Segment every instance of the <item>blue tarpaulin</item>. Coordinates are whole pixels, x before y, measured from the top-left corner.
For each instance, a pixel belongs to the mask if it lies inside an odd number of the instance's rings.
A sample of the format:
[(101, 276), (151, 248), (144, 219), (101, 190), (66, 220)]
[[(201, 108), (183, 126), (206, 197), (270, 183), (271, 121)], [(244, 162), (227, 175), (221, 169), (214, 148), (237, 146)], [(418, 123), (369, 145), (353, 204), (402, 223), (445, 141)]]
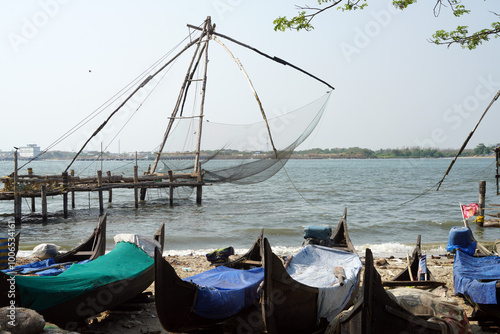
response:
[(222, 319), (227, 318), (237, 313), (244, 308), (249, 306), (258, 299), (258, 288), (264, 277), (264, 269), (260, 267), (248, 270), (239, 270), (221, 266), (211, 270), (183, 279), (186, 281), (196, 283), (199, 287), (194, 312), (200, 316), (212, 319)]
[[(59, 274), (69, 268), (73, 264), (67, 264), (63, 266), (60, 266), (44, 270), (40, 270), (43, 268), (52, 266), (56, 264), (53, 258), (49, 258), (44, 260), (33, 262), (26, 264), (17, 266), (11, 269), (1, 270), (5, 273), (16, 274), (20, 274), (24, 275), (34, 273), (39, 276), (54, 276)], [(82, 264), (87, 262), (90, 260), (85, 260), (77, 263)]]
[[(496, 283), (500, 278), (500, 257), (496, 256), (478, 257), (471, 256), (461, 251), (456, 251), (453, 269), (454, 290), (456, 294), (460, 293), (469, 296), (473, 302), (481, 304), (497, 304), (496, 291)], [(488, 282), (481, 282), (478, 280), (488, 280)]]

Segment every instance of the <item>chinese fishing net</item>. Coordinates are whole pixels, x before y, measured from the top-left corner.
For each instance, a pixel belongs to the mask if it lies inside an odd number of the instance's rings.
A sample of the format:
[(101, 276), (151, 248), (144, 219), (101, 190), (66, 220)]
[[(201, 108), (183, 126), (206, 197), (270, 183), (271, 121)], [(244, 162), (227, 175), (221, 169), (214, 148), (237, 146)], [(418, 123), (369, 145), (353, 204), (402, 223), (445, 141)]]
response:
[[(312, 132), (320, 121), (327, 105), (330, 96), (329, 92), (323, 96), (309, 104), (291, 112), (272, 118), (268, 118), (269, 133), (264, 120), (260, 122), (246, 125), (234, 124), (226, 124), (204, 121), (202, 126), (201, 155), (200, 159), (204, 174), (203, 181), (213, 183), (227, 182), (239, 184), (250, 184), (264, 181), (277, 173), (286, 163), (294, 151)], [(197, 118), (186, 118), (180, 119), (167, 140), (164, 152), (161, 159), (162, 167), (157, 172), (165, 172), (170, 169), (175, 172), (191, 172), (194, 167), (194, 160), (186, 160), (194, 154), (199, 129)], [(272, 148), (271, 137), (276, 150)], [(187, 151), (188, 145), (194, 148)]]

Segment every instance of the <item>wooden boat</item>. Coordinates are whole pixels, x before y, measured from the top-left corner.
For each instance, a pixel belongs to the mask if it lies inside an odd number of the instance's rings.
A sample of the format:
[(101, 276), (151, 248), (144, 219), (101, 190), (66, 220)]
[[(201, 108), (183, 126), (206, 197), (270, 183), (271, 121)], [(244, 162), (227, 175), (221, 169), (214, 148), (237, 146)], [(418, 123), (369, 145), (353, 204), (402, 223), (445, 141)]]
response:
[(455, 227), (450, 231), (450, 235), (447, 250), (455, 253), (453, 268), (453, 281), (455, 294), (460, 295), (473, 307), (472, 319), (480, 320), (489, 320), (493, 319), (496, 323), (500, 318), (500, 307), (498, 301), (500, 294), (500, 257), (496, 255), (476, 240), (472, 232), (466, 224), (464, 227)]
[(304, 246), (308, 244), (316, 244), (325, 246), (336, 249), (354, 253), (356, 252), (348, 233), (347, 224), (347, 208), (345, 208), (343, 215), (337, 226), (336, 231), (332, 234), (331, 238), (324, 243), (317, 242), (313, 239), (306, 240), (303, 244)]
[(479, 256), (472, 256), (458, 249), (455, 254), (453, 269), (453, 274), (454, 290), (456, 294), (464, 297), (473, 308), (472, 318), (479, 321), (486, 320), (493, 320), (498, 323), (500, 320), (500, 305), (499, 301), (500, 293), (500, 257), (496, 255), (485, 256), (481, 251)]
[[(43, 315), (46, 320), (57, 324), (61, 327), (66, 328), (74, 322), (82, 321), (103, 311), (117, 306), (139, 295), (154, 282), (154, 268), (153, 249), (150, 254), (145, 252), (146, 247), (160, 247), (159, 243), (147, 238), (142, 238), (136, 235), (118, 235), (122, 236), (129, 236), (136, 241), (135, 243), (120, 241), (112, 251), (92, 261), (82, 264), (75, 264), (58, 276), (10, 276), (0, 272), (0, 306), (10, 305), (10, 300), (15, 300), (16, 306), (30, 308)], [(163, 224), (155, 235), (154, 239), (161, 242), (164, 232)], [(9, 297), (8, 293), (15, 284), (15, 298)]]
[(366, 249), (365, 266), (365, 271), (363, 281), (363, 297), (354, 306), (338, 315), (329, 326), (326, 331), (327, 334), (336, 333), (340, 333), (344, 334), (351, 333), (361, 334), (378, 333), (392, 334), (407, 333), (427, 333), (431, 334), (446, 333), (446, 329), (444, 325), (428, 321), (424, 318), (415, 315), (401, 306), (387, 293), (382, 284), (381, 278), (374, 266), (372, 253), (370, 249)]
[[(45, 271), (45, 275), (56, 275), (60, 273), (67, 267), (74, 263), (75, 263), (87, 260), (93, 260), (106, 253), (106, 227), (107, 213), (99, 218), (98, 224), (93, 233), (86, 241), (75, 248), (67, 252), (58, 255), (49, 261), (36, 261), (28, 265), (33, 269), (25, 269), (27, 265), (23, 265), (12, 268), (8, 272), (6, 268), (3, 272), (20, 274), (20, 270), (24, 270), (23, 274), (31, 274), (38, 273), (46, 269), (52, 268), (50, 274)], [(28, 273), (27, 270), (31, 270)]]
[[(359, 275), (362, 265), (360, 258), (355, 252), (347, 233), (344, 214), (336, 234), (331, 238), (344, 240), (344, 246), (338, 249), (314, 245), (307, 245), (289, 261), (284, 265), (278, 256), (273, 253), (268, 240), (264, 237), (263, 248), (263, 256), (265, 272), (262, 301), (261, 305), (264, 323), (269, 334), (286, 333), (306, 334), (324, 330), (333, 317), (350, 305), (359, 284)], [(334, 277), (338, 272), (335, 267), (342, 267), (343, 277)], [(326, 278), (322, 283), (312, 280), (319, 277)], [(312, 270), (312, 275), (307, 278), (307, 271)]]
[(93, 233), (86, 241), (75, 248), (67, 252), (61, 254), (55, 257), (54, 259), (56, 263), (75, 262), (79, 262), (85, 260), (94, 260), (100, 256), (105, 254), (106, 248), (106, 231), (107, 213), (99, 218), (99, 222)]
[(417, 242), (410, 261), (409, 265), (394, 278), (390, 281), (383, 281), (382, 284), (387, 287), (406, 286), (414, 286), (425, 287), (430, 288), (445, 285), (445, 283), (437, 281), (428, 266), (427, 268), (427, 280), (418, 280), (418, 275), (419, 259), (422, 253), (421, 250), (421, 235), (418, 235)]
[[(261, 234), (246, 254), (234, 261), (219, 266), (204, 273), (183, 279), (178, 276), (172, 266), (163, 258), (161, 253), (157, 250), (155, 256), (155, 301), (158, 318), (164, 329), (170, 332), (191, 332), (203, 328), (214, 327), (218, 324), (225, 322), (247, 311), (253, 304), (258, 302), (258, 287), (264, 276), (261, 264), (261, 247), (263, 235)], [(236, 301), (238, 305), (233, 307), (232, 300)], [(241, 278), (245, 278), (245, 282), (241, 282)]]

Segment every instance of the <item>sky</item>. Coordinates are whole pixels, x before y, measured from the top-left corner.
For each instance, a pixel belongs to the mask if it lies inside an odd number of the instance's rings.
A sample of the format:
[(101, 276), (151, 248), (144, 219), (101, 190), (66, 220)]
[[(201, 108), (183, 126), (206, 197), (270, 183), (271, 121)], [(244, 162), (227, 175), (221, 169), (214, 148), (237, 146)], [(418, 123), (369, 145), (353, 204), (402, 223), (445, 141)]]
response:
[[(492, 12), (500, 12), (499, 2), (487, 1), (472, 4), (472, 13), (464, 19), (455, 18), (446, 7), (437, 18), (433, 14), (434, 2), (420, 2), (403, 11), (392, 9), (390, 1), (368, 1), (369, 6), (364, 11), (344, 12), (335, 9), (327, 11), (313, 21), (314, 31), (274, 32), (273, 20), (280, 16), (294, 17), (296, 1), (267, 1), (215, 0), (207, 1), (55, 0), (23, 1), (5, 0), (0, 3), (0, 107), (1, 113), (0, 150), (5, 151), (32, 143), (55, 150), (77, 151), (108, 114), (104, 113), (57, 144), (60, 138), (177, 45), (187, 45), (188, 24), (199, 26), (209, 15), (218, 31), (270, 55), (279, 57), (315, 75), (335, 87), (324, 115), (317, 128), (298, 149), (318, 148), (361, 147), (377, 150), (382, 148), (427, 147), (446, 149), (460, 147), (500, 88), (500, 68), (498, 64), (500, 40), (493, 39), (472, 52), (455, 45), (449, 47), (430, 44), (428, 40), (436, 30), (466, 25), (478, 30), (496, 19)], [(186, 68), (181, 66), (169, 71), (151, 97), (136, 114), (132, 108), (117, 116), (117, 121), (127, 125), (116, 139), (114, 134), (123, 126), (110, 123), (109, 127), (86, 148), (99, 150), (103, 141), (110, 152), (152, 151), (160, 143)], [(267, 112), (278, 114), (293, 110), (321, 97), (329, 88), (301, 73), (265, 59), (252, 52), (223, 40), (244, 66)], [(220, 122), (253, 122), (260, 115), (243, 76), (219, 44), (211, 43), (209, 51), (210, 67), (207, 85), (208, 119)], [(492, 106), (466, 148), (474, 148), (478, 143), (499, 144), (500, 100)]]

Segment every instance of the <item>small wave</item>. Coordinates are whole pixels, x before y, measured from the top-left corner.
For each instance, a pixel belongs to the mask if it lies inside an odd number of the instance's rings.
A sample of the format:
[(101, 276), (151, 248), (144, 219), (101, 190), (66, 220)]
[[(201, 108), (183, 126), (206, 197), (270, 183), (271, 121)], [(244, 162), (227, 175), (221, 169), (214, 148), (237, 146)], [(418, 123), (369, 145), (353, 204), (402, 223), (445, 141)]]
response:
[(412, 253), (415, 246), (398, 243), (384, 243), (380, 244), (364, 244), (359, 246), (355, 246), (356, 250), (360, 256), (364, 256), (367, 248), (370, 248), (375, 257), (390, 257), (388, 256), (402, 257)]

